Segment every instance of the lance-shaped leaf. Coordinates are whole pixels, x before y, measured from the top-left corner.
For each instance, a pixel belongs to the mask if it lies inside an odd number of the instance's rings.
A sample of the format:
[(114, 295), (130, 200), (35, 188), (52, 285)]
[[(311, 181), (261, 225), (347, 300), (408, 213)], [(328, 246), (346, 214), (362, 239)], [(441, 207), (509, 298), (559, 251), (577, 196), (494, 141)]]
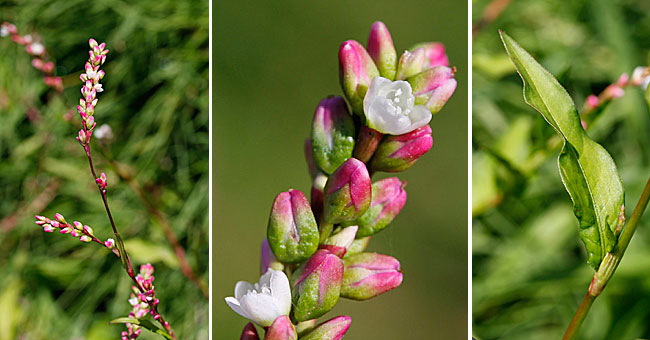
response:
[(562, 180), (574, 204), (574, 212), (580, 223), (580, 236), (584, 243), (588, 253), (588, 263), (597, 270), (604, 255), (613, 249), (616, 243), (615, 231), (619, 223), (619, 215), (624, 216), (624, 190), (613, 159), (605, 149), (589, 137), (581, 126), (578, 113), (570, 96), (557, 80), (507, 34), (500, 32), (505, 47), (524, 83), (524, 100), (543, 115), (544, 119), (564, 138), (564, 145), (559, 157), (558, 163)]

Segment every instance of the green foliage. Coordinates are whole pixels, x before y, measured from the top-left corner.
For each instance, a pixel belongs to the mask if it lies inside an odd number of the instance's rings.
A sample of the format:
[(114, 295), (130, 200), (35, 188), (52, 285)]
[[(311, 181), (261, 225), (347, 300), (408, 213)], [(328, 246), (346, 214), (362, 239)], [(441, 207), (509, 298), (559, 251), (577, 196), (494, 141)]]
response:
[[(520, 0), (511, 2), (499, 16), (476, 34), (473, 46), (473, 165), (472, 242), (473, 264), (472, 274), (473, 336), (479, 340), (540, 339), (560, 339), (588, 288), (593, 272), (585, 263), (589, 258), (578, 236), (579, 225), (572, 213), (570, 197), (563, 186), (556, 159), (562, 148), (564, 140), (522, 100), (521, 81), (503, 49), (497, 30), (502, 29), (514, 37), (564, 86), (579, 108), (589, 94), (597, 94), (624, 72), (631, 73), (635, 66), (646, 65), (650, 17), (647, 7), (636, 1), (605, 1)], [(618, 340), (650, 337), (650, 328), (647, 324), (650, 312), (642, 306), (650, 303), (650, 281), (644, 268), (650, 257), (650, 237), (648, 219), (644, 217), (615, 275), (594, 305), (582, 328), (581, 338)], [(626, 89), (625, 96), (612, 102), (589, 127), (586, 136), (602, 145), (614, 157), (626, 194), (626, 206), (629, 213), (637, 200), (650, 172), (650, 126), (642, 90), (631, 87)], [(474, 22), (478, 21), (490, 0), (476, 0), (473, 7)]]
[(605, 254), (611, 251), (616, 242), (615, 232), (619, 221), (619, 214), (623, 214), (624, 192), (614, 161), (604, 148), (589, 138), (581, 125), (579, 115), (569, 95), (553, 76), (534, 60), (527, 52), (505, 33), (501, 33), (504, 45), (524, 82), (524, 97), (527, 103), (541, 113), (546, 120), (564, 139), (564, 144), (558, 160), (562, 180), (574, 204), (574, 212), (580, 223), (580, 236), (585, 244), (588, 254), (588, 261), (594, 269), (598, 268)]
[[(105, 41), (110, 52), (105, 65), (104, 92), (100, 93), (95, 116), (98, 125), (110, 124), (115, 137), (103, 144), (96, 137), (92, 142), (93, 160), (97, 169), (106, 172), (108, 179), (108, 201), (135, 267), (150, 260), (156, 269), (156, 292), (161, 301), (159, 308), (180, 338), (207, 338), (208, 303), (198, 288), (182, 274), (172, 248), (161, 229), (161, 221), (147, 207), (154, 206), (171, 227), (186, 251), (190, 265), (200, 279), (208, 282), (208, 1), (145, 0), (131, 3), (115, 0), (91, 2), (78, 0), (61, 1), (0, 2), (0, 20), (14, 22), (21, 34), (38, 34), (57, 65), (55, 74), (63, 77), (65, 91), (60, 95), (46, 88), (24, 49), (5, 38), (0, 38), (0, 205), (0, 286), (0, 310), (11, 317), (0, 320), (0, 339), (28, 338), (33, 339), (71, 338), (101, 339), (118, 338), (123, 326), (107, 325), (111, 319), (127, 315), (131, 308), (128, 301), (131, 283), (117, 257), (95, 244), (83, 244), (66, 235), (44, 233), (33, 221), (33, 214), (50, 216), (59, 211), (69, 220), (78, 220), (93, 227), (96, 235), (104, 241), (113, 235), (83, 151), (75, 139), (80, 123), (75, 108), (80, 97), (79, 75), (87, 58), (88, 38)], [(155, 335), (143, 330), (143, 339), (160, 339)], [(147, 202), (138, 196), (144, 192)]]

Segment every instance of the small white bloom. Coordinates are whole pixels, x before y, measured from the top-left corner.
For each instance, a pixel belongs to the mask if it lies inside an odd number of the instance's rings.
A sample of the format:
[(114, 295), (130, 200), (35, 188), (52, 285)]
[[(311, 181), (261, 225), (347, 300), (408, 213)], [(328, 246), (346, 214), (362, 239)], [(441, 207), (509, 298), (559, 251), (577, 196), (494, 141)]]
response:
[(44, 45), (40, 43), (36, 42), (30, 45), (31, 53), (34, 55), (40, 55), (44, 53), (45, 49)]
[(6, 26), (2, 25), (1, 27), (0, 25), (0, 37), (5, 37), (9, 35), (9, 30)]
[(381, 77), (377, 76), (372, 81), (364, 99), (364, 110), (367, 121), (369, 127), (385, 134), (398, 135), (405, 134), (429, 123), (432, 117), (431, 111), (422, 105), (414, 105), (415, 98), (412, 93), (412, 87), (408, 82), (400, 80), (394, 81)]
[(644, 90), (648, 88), (648, 86), (650, 83), (650, 75), (649, 68), (647, 67), (639, 66), (634, 69), (632, 76), (632, 82), (634, 85), (641, 86)]
[(111, 127), (107, 124), (103, 124), (94, 130), (94, 136), (99, 139), (112, 139), (113, 137), (113, 133)]
[(270, 269), (262, 276), (259, 281), (253, 285), (244, 281), (239, 281), (235, 287), (235, 297), (229, 297), (225, 298), (226, 303), (237, 313), (263, 327), (270, 326), (277, 317), (289, 314), (291, 307), (291, 292), (288, 277), (281, 271), (277, 271)]

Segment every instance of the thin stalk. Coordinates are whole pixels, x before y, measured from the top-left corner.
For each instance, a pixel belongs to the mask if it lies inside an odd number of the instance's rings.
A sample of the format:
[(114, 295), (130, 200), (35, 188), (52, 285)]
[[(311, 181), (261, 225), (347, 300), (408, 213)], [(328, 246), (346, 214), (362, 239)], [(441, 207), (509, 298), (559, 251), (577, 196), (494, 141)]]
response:
[(638, 226), (638, 224), (650, 200), (650, 178), (646, 185), (629, 221), (621, 234), (615, 247), (611, 253), (606, 254), (598, 270), (594, 275), (587, 294), (577, 311), (563, 336), (562, 340), (571, 340), (576, 338), (577, 334), (589, 311), (590, 307), (603, 290), (615, 272)]
[[(119, 254), (126, 272), (140, 292), (144, 294), (146, 291), (137, 280), (132, 266), (121, 237), (118, 232), (113, 219), (107, 200), (106, 190), (98, 186), (104, 205), (106, 211), (117, 242)], [(152, 301), (146, 301), (153, 312), (154, 318), (168, 333), (172, 339), (176, 340), (177, 339), (174, 332), (169, 323), (165, 321), (162, 315), (158, 312), (157, 307), (152, 299)], [(89, 141), (83, 146), (89, 162), (90, 169), (94, 179), (98, 178), (94, 168), (90, 151), (90, 144)]]

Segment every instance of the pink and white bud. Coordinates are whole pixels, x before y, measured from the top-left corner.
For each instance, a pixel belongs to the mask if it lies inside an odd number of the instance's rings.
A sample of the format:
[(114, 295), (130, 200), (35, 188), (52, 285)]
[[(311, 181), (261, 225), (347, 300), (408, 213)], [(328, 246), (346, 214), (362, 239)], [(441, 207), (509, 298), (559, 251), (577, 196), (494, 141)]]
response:
[(86, 136), (86, 134), (84, 130), (82, 129), (83, 130), (79, 130), (78, 135), (76, 138), (82, 145), (85, 145), (87, 141)]
[(390, 256), (374, 253), (363, 253), (344, 258), (345, 269), (341, 292), (341, 296), (349, 299), (358, 300), (366, 300), (384, 293), (397, 287), (402, 283), (403, 277), (401, 270), (399, 261)]
[(36, 56), (40, 56), (44, 54), (45, 53), (45, 49), (44, 45), (38, 42), (34, 42), (26, 46), (26, 51), (30, 54)]
[(46, 232), (50, 233), (54, 231), (55, 229), (52, 225), (48, 224), (44, 224), (43, 227), (43, 231)]
[(115, 242), (111, 237), (104, 242), (104, 245), (109, 249), (113, 249), (115, 246)]
[(458, 82), (454, 79), (455, 69), (444, 66), (438, 66), (429, 69), (414, 76), (409, 78), (408, 81), (413, 87), (416, 105), (424, 105), (434, 114), (440, 111), (454, 92)]
[(83, 228), (83, 224), (77, 221), (74, 221), (73, 224), (75, 228), (75, 229), (79, 230), (82, 230)]
[(318, 226), (306, 196), (300, 190), (289, 189), (288, 191), (278, 194), (274, 201), (269, 219), (267, 230), (267, 236), (269, 244), (276, 258), (283, 262), (294, 263), (298, 263), (303, 261), (310, 257), (317, 249), (319, 240)]
[(292, 295), (293, 315), (297, 321), (304, 321), (317, 318), (331, 310), (338, 301), (340, 292), (344, 269), (342, 260), (338, 257), (325, 249), (320, 249), (301, 266), (292, 276)]
[(422, 156), (432, 148), (433, 142), (432, 131), (429, 124), (405, 134), (396, 136), (388, 136), (382, 140), (368, 166), (374, 171), (395, 172), (404, 171), (410, 167)]
[(105, 190), (107, 185), (107, 179), (105, 173), (102, 172), (99, 178), (96, 179), (96, 182), (100, 189)]
[(67, 223), (63, 215), (59, 213), (55, 213), (55, 219), (60, 222), (63, 223)]
[(445, 47), (442, 43), (432, 42), (426, 43), (420, 43), (413, 47), (413, 50), (420, 48), (425, 49), (425, 60), (424, 69), (432, 68), (438, 66), (449, 66), (449, 61), (445, 51)]
[(258, 333), (253, 323), (249, 322), (244, 328), (240, 337), (240, 340), (260, 340)]
[(93, 236), (94, 234), (93, 235), (93, 230), (90, 226), (86, 225), (83, 226), (83, 231), (86, 235)]
[(358, 238), (373, 235), (387, 227), (394, 219), (402, 209), (407, 199), (407, 195), (404, 189), (405, 183), (394, 177), (390, 177), (375, 182), (372, 186), (372, 201), (370, 206), (366, 213), (358, 219), (350, 223), (358, 225), (359, 229), (356, 234)]
[(346, 253), (348, 248), (351, 246), (355, 239), (356, 233), (357, 235), (358, 226), (350, 226), (345, 228), (336, 234), (326, 239), (324, 243), (319, 247), (322, 249), (326, 249), (341, 258), (343, 258)]
[(71, 232), (73, 229), (69, 227), (66, 227), (61, 229), (58, 231), (62, 234), (66, 234), (71, 233)]
[(361, 44), (353, 40), (348, 40), (342, 44), (339, 50), (339, 68), (340, 82), (344, 93), (351, 105), (354, 112), (360, 115), (363, 114), (363, 100), (373, 78), (379, 76), (379, 72), (371, 57)]
[(366, 211), (370, 204), (371, 198), (371, 185), (369, 173), (364, 163), (354, 158), (350, 158), (343, 163), (328, 179), (324, 189), (324, 208), (323, 215), (326, 222), (333, 224), (354, 220), (362, 215)]
[(274, 321), (268, 329), (264, 338), (264, 340), (297, 340), (297, 334), (295, 329), (291, 321), (287, 315), (282, 315), (275, 319)]
[(397, 54), (389, 31), (383, 22), (378, 21), (372, 24), (368, 41), (368, 51), (375, 63), (379, 71), (381, 76), (391, 80), (395, 79), (397, 64)]
[(412, 51), (405, 50), (399, 60), (397, 68), (396, 79), (399, 80), (404, 80), (421, 72), (426, 69), (425, 65), (427, 64), (426, 55), (426, 50), (422, 48), (419, 48)]
[(342, 339), (345, 334), (348, 330), (351, 324), (351, 317), (347, 316), (338, 316), (319, 325), (305, 336), (301, 337), (301, 340), (338, 340)]
[(92, 240), (93, 239), (89, 236), (85, 235), (81, 235), (79, 239), (80, 239), (81, 242), (91, 242)]

